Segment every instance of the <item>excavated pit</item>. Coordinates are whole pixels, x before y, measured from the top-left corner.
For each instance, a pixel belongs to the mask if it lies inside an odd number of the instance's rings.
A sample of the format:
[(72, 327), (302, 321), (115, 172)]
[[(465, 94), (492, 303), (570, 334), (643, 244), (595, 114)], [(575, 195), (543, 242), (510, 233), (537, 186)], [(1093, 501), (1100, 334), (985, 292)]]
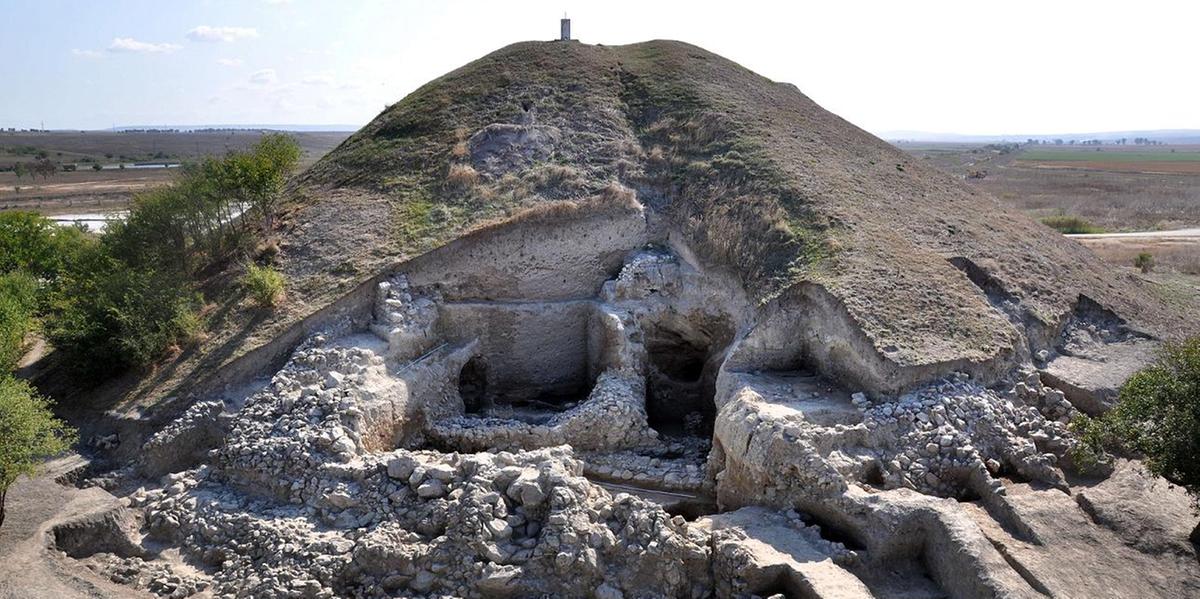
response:
[[(429, 566), (436, 547), (483, 568), (466, 577), (481, 596), (563, 592), (563, 573), (599, 584), (599, 572), (618, 567), (641, 588), (665, 583), (648, 570), (664, 563), (687, 575), (668, 583), (667, 595), (738, 596), (736, 589), (818, 596), (849, 589), (863, 596), (925, 598), (1000, 595), (1013, 581), (959, 575), (1016, 563), (964, 528), (958, 508), (979, 511), (1019, 539), (1038, 540), (1003, 495), (1004, 481), (1029, 480), (1045, 487), (1064, 484), (1054, 463), (1067, 447), (1054, 393), (1028, 371), (1015, 389), (999, 391), (960, 372), (894, 395), (879, 390), (922, 372), (881, 366), (822, 290), (808, 289), (757, 315), (721, 274), (704, 271), (663, 245), (629, 249), (616, 276), (604, 257), (589, 283), (564, 279), (570, 294), (509, 281), (472, 289), (465, 274), (457, 285), (435, 284), (419, 269), (396, 273), (380, 282), (365, 331), (350, 326), (308, 339), (268, 385), (241, 402), (201, 401), (144, 446), (147, 473), (192, 468), (194, 455), (202, 467), (169, 475), (165, 488), (135, 492), (130, 505), (144, 511), (149, 544), (178, 550), (207, 565), (205, 572), (173, 565), (206, 587), (237, 588), (236, 570), (218, 569), (248, 510), (265, 516), (252, 526), (268, 546), (355, 547), (320, 551), (333, 565), (308, 584), (370, 596), (357, 577), (378, 576), (388, 591), (427, 592), (456, 577)], [(1084, 305), (1061, 339), (1134, 342), (1103, 333), (1120, 325)], [(111, 557), (74, 552), (108, 572), (163, 567), (164, 559), (138, 563), (137, 547), (106, 547)], [(564, 543), (605, 538), (616, 531), (624, 538), (606, 550), (606, 569), (584, 547), (564, 548)], [(303, 555), (264, 565), (243, 559), (238, 568), (289, 571), (290, 565), (315, 563)], [(663, 519), (653, 533), (630, 523)], [(654, 549), (643, 533), (672, 538)], [(484, 544), (444, 545), (448, 538), (474, 539)]]

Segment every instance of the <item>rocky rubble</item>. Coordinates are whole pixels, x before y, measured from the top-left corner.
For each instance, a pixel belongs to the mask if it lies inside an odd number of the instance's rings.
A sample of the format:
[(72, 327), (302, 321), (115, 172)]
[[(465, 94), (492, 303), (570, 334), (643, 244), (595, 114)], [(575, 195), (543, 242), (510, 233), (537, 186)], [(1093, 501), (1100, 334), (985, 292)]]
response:
[(92, 558), (86, 566), (101, 576), (116, 583), (147, 591), (159, 597), (170, 599), (181, 599), (208, 589), (209, 583), (201, 577), (178, 575), (166, 564), (146, 561), (139, 557), (133, 556), (124, 558), (109, 554), (103, 554)]
[[(581, 476), (584, 468), (567, 447), (515, 453), (364, 452), (360, 441), (364, 424), (359, 404), (366, 369), (381, 366), (382, 358), (367, 349), (332, 345), (318, 338), (300, 348), (267, 388), (246, 400), (212, 464), (165, 476), (159, 488), (135, 492), (127, 503), (144, 511), (146, 526), (152, 537), (174, 543), (214, 570), (212, 588), (220, 596), (374, 597), (430, 593), (469, 597), (546, 593), (579, 597), (585, 589), (607, 584), (611, 596), (654, 589), (665, 596), (703, 596), (709, 586), (707, 540), (656, 506), (626, 494), (614, 497)], [(614, 404), (602, 398), (595, 403), (601, 414)], [(215, 408), (196, 408), (199, 415)]]
[[(694, 443), (689, 440), (669, 441), (661, 450), (648, 453), (629, 451), (585, 453), (581, 456), (585, 474), (595, 479), (678, 491), (703, 491), (711, 485), (704, 459), (707, 453), (705, 444)], [(685, 457), (664, 457), (669, 455)]]
[[(994, 477), (1007, 467), (1027, 478), (1066, 488), (1065, 480), (1056, 465), (1069, 446), (1065, 422), (1046, 420), (1036, 404), (1026, 405), (1006, 398), (992, 390), (973, 384), (964, 376), (957, 376), (901, 396), (895, 400), (876, 403), (857, 393), (853, 401), (863, 411), (864, 423), (876, 439), (885, 439), (889, 450), (881, 460), (886, 488), (905, 487), (944, 497), (961, 497), (967, 493), (1004, 492), (1002, 484)], [(1032, 391), (1016, 391), (1017, 397), (1029, 397)], [(1023, 381), (1017, 387), (1029, 389)]]
[(382, 339), (388, 342), (390, 357), (401, 359), (412, 357), (429, 347), (434, 341), (431, 330), (438, 314), (436, 302), (431, 298), (418, 295), (414, 296), (414, 292), (404, 274), (399, 274), (389, 280), (381, 282), (377, 285), (374, 309), (375, 321), (370, 325), (369, 329)]
[[(961, 372), (893, 397), (851, 393), (809, 372), (727, 372), (714, 438), (695, 434), (707, 417), (692, 406), (673, 415), (683, 437), (652, 430), (647, 415), (647, 380), (653, 380), (643, 329), (680, 321), (676, 303), (683, 278), (701, 276), (666, 251), (638, 251), (603, 291), (587, 325), (597, 332), (595, 382), (585, 400), (538, 411), (489, 401), (483, 414), (466, 413), (462, 371), (480, 352), (480, 340), (448, 342), (436, 336), (440, 308), (436, 294), (415, 290), (401, 274), (378, 285), (370, 334), (314, 335), (300, 345), (267, 385), (240, 401), (199, 401), (144, 444), (141, 474), (153, 481), (125, 497), (125, 505), (139, 513), (149, 545), (176, 547), (199, 573), (182, 576), (160, 559), (99, 554), (89, 560), (95, 570), (107, 578), (171, 598), (206, 592), (218, 597), (600, 597), (749, 597), (789, 584), (853, 597), (871, 594), (854, 572), (882, 568), (907, 540), (894, 524), (924, 514), (911, 543), (974, 543), (979, 533), (956, 528), (963, 518), (925, 495), (966, 500), (1007, 495), (1003, 479), (1014, 475), (1068, 489), (1060, 465), (1074, 442), (1066, 426), (1078, 413), (1061, 391), (1043, 385), (1038, 371), (1015, 371), (1015, 383), (986, 388)], [(874, 549), (849, 548), (821, 534), (825, 523), (791, 508), (810, 506), (851, 529), (866, 523), (880, 530)], [(688, 335), (709, 335), (716, 329), (706, 294), (688, 300), (703, 317)], [(1000, 559), (974, 548), (960, 563), (981, 564)], [(713, 496), (730, 506), (762, 504), (708, 516)], [(487, 379), (467, 379), (466, 390), (483, 394)], [(608, 490), (638, 491), (643, 497)]]

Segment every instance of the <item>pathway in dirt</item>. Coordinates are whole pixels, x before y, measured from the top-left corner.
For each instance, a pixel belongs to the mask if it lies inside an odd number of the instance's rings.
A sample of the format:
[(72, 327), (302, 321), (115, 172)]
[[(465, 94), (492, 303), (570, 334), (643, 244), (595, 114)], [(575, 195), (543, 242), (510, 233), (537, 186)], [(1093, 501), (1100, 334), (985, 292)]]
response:
[(24, 478), (18, 480), (9, 491), (6, 502), (7, 514), (4, 524), (0, 528), (0, 599), (121, 598), (138, 598), (151, 596), (89, 575), (88, 571), (71, 564), (63, 554), (47, 549), (50, 532), (58, 523), (81, 515), (112, 508), (118, 500), (99, 488), (82, 489), (57, 483), (56, 478), (84, 465), (86, 461), (77, 454), (48, 462), (40, 475), (32, 479)]
[(1123, 238), (1200, 238), (1200, 228), (1189, 228), (1185, 229), (1110, 233), (1074, 234), (1068, 234), (1065, 236), (1079, 240)]

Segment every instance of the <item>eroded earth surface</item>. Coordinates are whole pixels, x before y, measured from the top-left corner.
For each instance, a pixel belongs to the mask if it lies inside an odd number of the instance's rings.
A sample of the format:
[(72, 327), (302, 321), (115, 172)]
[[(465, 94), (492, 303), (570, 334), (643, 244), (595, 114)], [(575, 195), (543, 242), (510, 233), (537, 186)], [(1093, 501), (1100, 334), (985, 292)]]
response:
[[(1120, 460), (1110, 476), (1085, 477), (1069, 464), (1071, 416), (1093, 405), (1076, 399), (1081, 390), (1045, 385), (1060, 378), (1030, 363), (986, 384), (957, 371), (901, 394), (866, 394), (826, 376), (786, 332), (746, 321), (745, 298), (719, 272), (704, 272), (667, 246), (641, 245), (615, 264), (611, 278), (579, 248), (557, 273), (598, 282), (594, 297), (559, 297), (534, 281), (512, 297), (474, 297), (467, 289), (494, 289), (507, 274), (485, 269), (470, 287), (427, 282), (427, 271), (449, 272), (474, 252), (458, 252), (379, 281), (363, 322), (345, 316), (303, 342), (279, 370), (247, 391), (199, 401), (141, 445), (137, 464), (82, 480), (120, 498), (79, 519), (53, 527), (49, 550), (109, 581), (163, 597), (643, 596), (948, 597), (1184, 597), (1200, 592), (1187, 498)], [(1104, 355), (1118, 345), (1154, 343), (1091, 307), (1070, 316), (1060, 340), (1063, 357)], [(641, 241), (635, 209), (603, 220), (630, 243)], [(523, 236), (528, 248), (544, 252), (555, 243)], [(475, 242), (477, 251), (508, 239), (502, 235)]]

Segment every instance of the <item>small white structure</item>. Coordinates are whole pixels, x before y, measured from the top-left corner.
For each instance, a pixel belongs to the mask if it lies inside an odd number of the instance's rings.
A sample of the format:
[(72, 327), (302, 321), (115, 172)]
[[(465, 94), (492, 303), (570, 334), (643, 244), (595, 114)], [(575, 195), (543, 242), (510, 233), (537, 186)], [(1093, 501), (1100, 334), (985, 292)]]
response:
[(570, 19), (565, 17), (560, 20), (560, 41), (568, 41), (571, 39), (570, 28)]

